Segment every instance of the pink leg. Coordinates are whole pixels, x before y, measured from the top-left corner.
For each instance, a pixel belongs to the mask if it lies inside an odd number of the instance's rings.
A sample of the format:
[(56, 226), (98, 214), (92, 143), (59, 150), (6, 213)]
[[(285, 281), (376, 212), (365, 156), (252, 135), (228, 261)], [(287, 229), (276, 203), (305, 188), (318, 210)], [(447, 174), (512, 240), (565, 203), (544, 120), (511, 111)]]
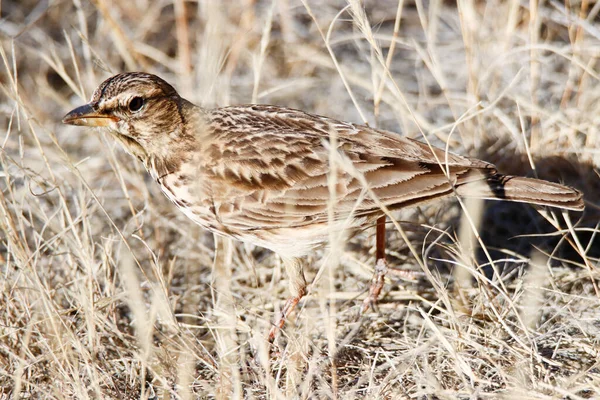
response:
[(382, 216), (377, 219), (376, 232), (376, 262), (374, 274), (371, 283), (368, 296), (365, 299), (361, 307), (360, 314), (362, 314), (367, 311), (367, 309), (371, 308), (375, 309), (378, 298), (384, 285), (386, 272), (387, 272), (387, 262), (385, 258), (385, 250), (386, 216)]
[(297, 296), (293, 296), (288, 298), (275, 325), (271, 327), (268, 338), (271, 343), (273, 341), (278, 331), (282, 329), (285, 323), (286, 319), (296, 307), (300, 300), (305, 294), (304, 290)]
[(303, 260), (296, 258), (284, 258), (282, 257), (290, 283), (290, 291), (293, 295), (288, 298), (275, 325), (270, 329), (268, 337), (269, 341), (273, 341), (276, 334), (284, 325), (287, 317), (292, 313), (301, 299), (306, 293), (306, 281), (303, 272)]

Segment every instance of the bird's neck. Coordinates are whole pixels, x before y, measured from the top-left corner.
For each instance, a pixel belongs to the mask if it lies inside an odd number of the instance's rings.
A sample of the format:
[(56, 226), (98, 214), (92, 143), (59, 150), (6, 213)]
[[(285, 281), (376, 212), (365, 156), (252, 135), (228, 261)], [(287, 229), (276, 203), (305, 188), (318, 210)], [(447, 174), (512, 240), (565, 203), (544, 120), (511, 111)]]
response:
[(192, 158), (197, 157), (200, 152), (207, 137), (205, 137), (206, 127), (205, 110), (196, 106), (184, 99), (180, 99), (180, 104), (178, 110), (180, 120), (173, 126), (174, 130), (164, 133), (159, 136), (163, 143), (157, 143), (143, 157), (139, 157), (148, 171), (155, 180), (170, 174), (178, 172), (184, 164), (190, 162)]
[(140, 159), (149, 173), (155, 180), (159, 180), (160, 178), (170, 174), (179, 172), (184, 164), (189, 163), (197, 152), (199, 146), (195, 141), (190, 139), (186, 140), (183, 139), (166, 146), (168, 151), (155, 152), (147, 154)]
[(173, 173), (177, 173), (180, 169), (184, 161), (182, 158), (179, 158), (170, 156), (164, 157), (149, 156), (142, 160), (145, 167), (154, 180), (159, 180), (164, 177), (168, 175)]

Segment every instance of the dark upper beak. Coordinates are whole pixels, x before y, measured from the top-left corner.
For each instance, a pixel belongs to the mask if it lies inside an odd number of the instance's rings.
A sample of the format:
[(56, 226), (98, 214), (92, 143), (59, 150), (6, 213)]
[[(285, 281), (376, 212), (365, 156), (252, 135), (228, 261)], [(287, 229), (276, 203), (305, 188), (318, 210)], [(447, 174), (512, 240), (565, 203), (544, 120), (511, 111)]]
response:
[(114, 116), (103, 114), (94, 110), (94, 108), (90, 103), (85, 105), (81, 106), (74, 109), (65, 115), (62, 121), (65, 124), (94, 127), (105, 127), (109, 125), (110, 121), (116, 121), (119, 119)]

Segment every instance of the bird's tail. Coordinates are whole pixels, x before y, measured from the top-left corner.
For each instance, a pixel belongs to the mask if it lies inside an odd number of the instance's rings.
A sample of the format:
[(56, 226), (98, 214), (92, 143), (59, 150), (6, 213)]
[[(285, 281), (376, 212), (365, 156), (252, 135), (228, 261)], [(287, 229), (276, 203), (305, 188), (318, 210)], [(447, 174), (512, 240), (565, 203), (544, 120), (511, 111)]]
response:
[(583, 211), (584, 207), (583, 196), (581, 192), (575, 189), (559, 184), (537, 179), (496, 174), (492, 174), (482, 179), (467, 179), (457, 182), (456, 186), (456, 190), (459, 195), (463, 197), (472, 197), (496, 200), (503, 200), (528, 203), (559, 208), (568, 210)]

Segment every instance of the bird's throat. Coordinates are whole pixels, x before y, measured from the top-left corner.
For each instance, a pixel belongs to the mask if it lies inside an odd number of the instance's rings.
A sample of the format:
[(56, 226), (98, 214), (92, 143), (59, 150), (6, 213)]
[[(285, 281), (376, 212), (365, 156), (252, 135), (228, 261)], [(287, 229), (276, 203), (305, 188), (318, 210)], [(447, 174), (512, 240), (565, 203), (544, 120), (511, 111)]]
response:
[(135, 140), (127, 136), (117, 133), (111, 131), (112, 135), (119, 141), (125, 150), (127, 152), (137, 158), (143, 161), (148, 158), (148, 154), (140, 144)]

